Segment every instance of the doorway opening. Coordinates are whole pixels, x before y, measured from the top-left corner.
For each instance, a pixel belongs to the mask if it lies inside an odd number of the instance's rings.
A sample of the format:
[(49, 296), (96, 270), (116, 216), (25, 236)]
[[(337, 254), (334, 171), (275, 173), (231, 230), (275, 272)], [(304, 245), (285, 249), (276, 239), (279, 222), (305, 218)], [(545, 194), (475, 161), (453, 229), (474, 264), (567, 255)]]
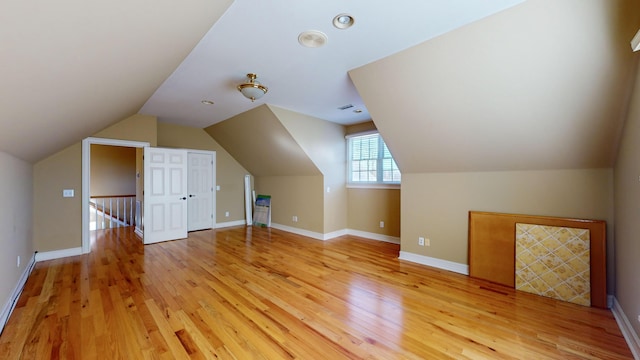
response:
[(105, 145), (125, 147), (142, 148), (150, 146), (150, 143), (146, 142), (131, 141), (123, 140), (90, 137), (82, 140), (82, 253), (85, 254), (91, 252), (90, 219), (90, 207), (89, 205), (91, 192), (90, 188), (91, 184), (91, 145)]

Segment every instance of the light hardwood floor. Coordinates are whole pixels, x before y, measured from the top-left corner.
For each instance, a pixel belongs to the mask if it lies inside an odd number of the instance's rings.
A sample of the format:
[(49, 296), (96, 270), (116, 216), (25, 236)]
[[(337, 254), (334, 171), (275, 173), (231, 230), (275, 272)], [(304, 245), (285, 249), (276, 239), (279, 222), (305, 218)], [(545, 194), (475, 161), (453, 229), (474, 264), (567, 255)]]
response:
[(272, 229), (238, 227), (229, 229), (191, 233), (188, 239), (143, 246), (130, 228), (96, 231), (97, 240), (91, 254), (43, 262), (37, 264), (0, 339), (0, 359), (206, 359), (336, 359), (351, 358), (384, 359), (628, 359), (632, 356), (610, 311), (580, 306), (540, 297), (460, 275), (398, 260), (399, 245), (346, 236), (323, 242)]

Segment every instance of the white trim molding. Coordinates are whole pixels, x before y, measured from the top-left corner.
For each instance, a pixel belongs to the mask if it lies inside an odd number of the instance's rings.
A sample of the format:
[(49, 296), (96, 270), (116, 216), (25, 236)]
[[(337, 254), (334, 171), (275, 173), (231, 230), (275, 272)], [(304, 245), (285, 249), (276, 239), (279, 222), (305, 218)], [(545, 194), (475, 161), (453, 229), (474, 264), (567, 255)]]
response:
[(77, 248), (72, 248), (43, 252), (37, 252), (35, 255), (35, 261), (37, 262), (50, 260), (68, 257), (82, 255), (83, 253), (83, 247), (75, 247)]
[(408, 261), (441, 269), (458, 273), (465, 275), (469, 275), (469, 266), (465, 264), (458, 263), (440, 259), (416, 254), (404, 251), (400, 251), (399, 259)]
[(228, 222), (216, 223), (215, 226), (216, 229), (229, 227), (240, 226), (246, 226), (246, 220), (242, 219), (243, 220), (230, 221)]
[(89, 224), (90, 218), (89, 210), (90, 188), (90, 182), (91, 146), (92, 144), (142, 148), (150, 146), (150, 142), (145, 142), (124, 140), (104, 138), (94, 137), (87, 137), (82, 142), (82, 185), (81, 194), (82, 203), (81, 207), (82, 225), (82, 233), (81, 237), (82, 241), (82, 245), (81, 249), (82, 253), (89, 253), (91, 248), (91, 241)]
[(628, 317), (625, 314), (622, 308), (614, 296), (613, 303), (612, 312), (625, 339), (633, 355), (635, 360), (640, 360), (640, 340), (634, 329), (631, 324)]
[(347, 229), (345, 234), (349, 235), (361, 237), (373, 240), (381, 241), (390, 243), (399, 244), (401, 243), (399, 237), (397, 237), (386, 235), (368, 232), (357, 230), (351, 229)]
[(348, 235), (349, 234), (349, 230), (347, 229), (341, 229), (343, 230), (339, 230), (328, 233), (325, 233), (323, 236), (323, 240), (328, 240), (342, 236)]
[(271, 223), (271, 227), (284, 231), (300, 235), (312, 238), (319, 240), (327, 240), (324, 234), (303, 229), (288, 226), (280, 224), (275, 223)]
[(13, 290), (9, 298), (9, 301), (4, 305), (0, 314), (0, 334), (4, 329), (4, 327), (8, 321), (9, 318), (17, 303), (17, 301), (21, 294), (24, 288), (24, 286), (35, 265), (36, 261), (35, 252), (28, 264), (25, 268)]
[(326, 233), (321, 233), (293, 227), (276, 223), (272, 223), (271, 226), (277, 229), (312, 238), (324, 241), (342, 236), (349, 235), (356, 236), (368, 239), (392, 243), (396, 244), (400, 244), (400, 238), (381, 234), (374, 233), (351, 229), (344, 229)]

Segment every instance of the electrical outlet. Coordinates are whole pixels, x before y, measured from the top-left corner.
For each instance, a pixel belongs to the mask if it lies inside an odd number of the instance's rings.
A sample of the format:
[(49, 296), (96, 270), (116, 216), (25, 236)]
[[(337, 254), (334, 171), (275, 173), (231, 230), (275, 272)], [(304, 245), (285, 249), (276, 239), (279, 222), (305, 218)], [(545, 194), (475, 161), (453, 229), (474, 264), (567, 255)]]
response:
[(380, 221), (379, 224), (380, 228), (384, 228), (384, 221)]
[(228, 211), (225, 212), (225, 217), (229, 217), (230, 216), (230, 212)]
[(298, 217), (297, 216), (293, 216), (292, 219), (293, 222), (298, 222)]
[(425, 238), (425, 244), (423, 245), (427, 246), (430, 246), (430, 240), (429, 238)]
[(418, 245), (423, 246), (425, 245), (425, 238), (423, 237), (419, 237), (418, 240)]

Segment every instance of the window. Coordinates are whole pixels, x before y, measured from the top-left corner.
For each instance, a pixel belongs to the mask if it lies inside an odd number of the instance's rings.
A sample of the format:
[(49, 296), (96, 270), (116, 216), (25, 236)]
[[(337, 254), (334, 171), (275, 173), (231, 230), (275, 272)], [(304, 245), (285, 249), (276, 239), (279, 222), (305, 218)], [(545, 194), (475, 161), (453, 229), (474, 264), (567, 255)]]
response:
[(372, 133), (368, 134), (351, 136), (347, 138), (348, 156), (348, 183), (351, 185), (369, 185), (392, 184), (400, 184), (401, 178), (401, 174), (396, 163), (381, 136), (377, 133)]

